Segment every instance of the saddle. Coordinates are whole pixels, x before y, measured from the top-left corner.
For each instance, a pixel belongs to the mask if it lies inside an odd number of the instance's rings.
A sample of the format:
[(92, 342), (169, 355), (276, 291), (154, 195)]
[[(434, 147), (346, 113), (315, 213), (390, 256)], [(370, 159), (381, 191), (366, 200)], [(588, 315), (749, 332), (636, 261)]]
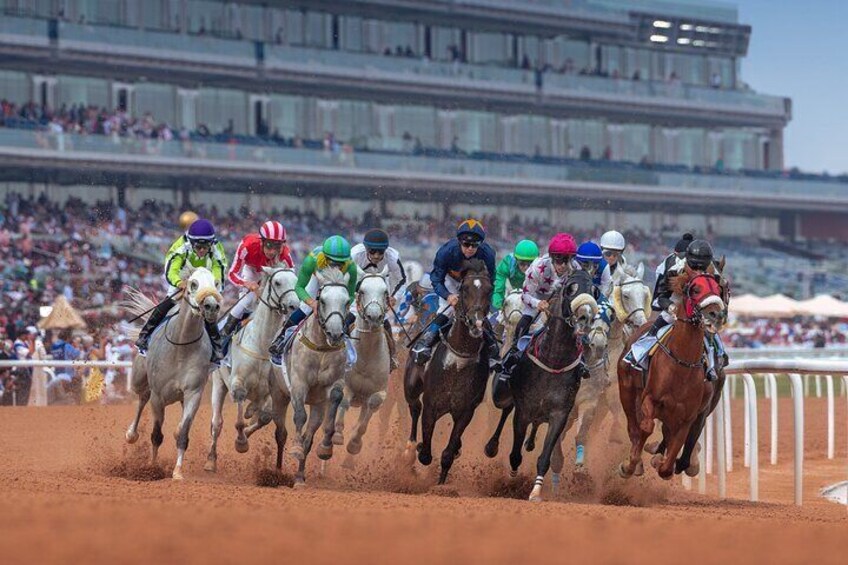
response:
[(647, 353), (649, 359), (653, 357), (656, 351), (660, 348), (660, 344), (666, 345), (669, 340), (673, 330), (674, 325), (668, 325), (668, 326), (661, 328), (657, 334), (656, 341), (650, 348)]

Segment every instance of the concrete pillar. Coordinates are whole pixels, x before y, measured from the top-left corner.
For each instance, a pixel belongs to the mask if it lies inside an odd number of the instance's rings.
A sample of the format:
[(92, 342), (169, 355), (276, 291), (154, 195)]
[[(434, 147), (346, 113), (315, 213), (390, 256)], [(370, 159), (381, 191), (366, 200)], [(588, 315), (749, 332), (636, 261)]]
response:
[(769, 151), (769, 170), (783, 170), (784, 166), (784, 150), (783, 129), (775, 129), (770, 132)]

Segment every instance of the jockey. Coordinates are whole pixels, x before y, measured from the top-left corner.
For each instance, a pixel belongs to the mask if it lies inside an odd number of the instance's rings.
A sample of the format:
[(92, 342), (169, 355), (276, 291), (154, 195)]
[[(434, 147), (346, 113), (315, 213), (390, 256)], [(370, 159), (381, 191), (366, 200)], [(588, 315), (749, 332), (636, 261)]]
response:
[(525, 239), (517, 243), (513, 253), (508, 254), (498, 263), (495, 276), (492, 308), (499, 311), (502, 307), (506, 293), (506, 284), (508, 280), (512, 289), (522, 289), (525, 278), (525, 273), (530, 265), (539, 255), (539, 249), (535, 242)]
[(607, 265), (603, 258), (601, 247), (591, 241), (586, 241), (577, 248), (576, 259), (581, 269), (585, 271), (592, 277), (594, 286), (600, 290), (602, 286), (602, 275)]
[[(406, 282), (406, 274), (402, 265), (399, 254), (395, 248), (389, 246), (389, 236), (383, 229), (372, 229), (366, 232), (362, 243), (355, 245), (351, 250), (351, 259), (362, 271), (366, 271), (370, 268), (379, 273), (384, 267), (388, 267), (388, 279), (389, 293), (388, 300), (390, 307), (394, 308), (396, 302), (395, 295)], [(387, 336), (391, 362), (391, 370), (397, 369), (396, 348), (391, 323), (385, 318), (384, 327)], [(351, 304), (351, 313), (346, 320), (345, 328), (348, 329), (355, 319), (355, 304)]]
[(622, 251), (626, 248), (626, 241), (624, 237), (620, 232), (612, 230), (603, 234), (600, 240), (600, 246), (605, 264), (601, 270), (600, 285), (601, 291), (605, 296), (609, 296), (612, 292), (612, 277), (619, 266), (624, 267), (627, 263)]
[[(711, 245), (705, 240), (694, 240), (692, 235), (687, 232), (675, 246), (675, 253), (669, 255), (657, 269), (658, 277), (655, 292), (654, 310), (660, 310), (660, 314), (655, 320), (650, 330), (637, 340), (623, 360), (638, 370), (648, 370), (641, 363), (645, 360), (645, 354), (656, 340), (656, 336), (662, 328), (674, 323), (680, 298), (674, 294), (669, 285), (669, 279), (683, 271), (687, 267), (696, 273), (705, 273), (713, 263), (713, 251)], [(716, 347), (725, 358), (724, 348), (717, 334), (713, 345), (709, 336), (705, 336), (707, 366), (705, 373), (706, 378), (711, 381), (717, 378), (714, 364)], [(682, 261), (679, 256), (683, 243), (687, 243)]]
[(549, 307), (548, 301), (565, 281), (571, 273), (581, 268), (575, 259), (577, 248), (574, 238), (569, 233), (557, 233), (551, 240), (548, 247), (548, 253), (534, 260), (528, 269), (522, 290), (523, 314), (516, 327), (511, 348), (503, 362), (503, 370), (500, 379), (506, 381), (520, 358), (518, 347), (519, 339), (528, 332), (533, 322), (541, 312), (547, 312)]
[[(185, 234), (181, 236), (172, 244), (167, 253), (164, 268), (166, 281), (173, 292), (154, 308), (142, 329), (136, 342), (140, 355), (146, 355), (150, 337), (158, 325), (164, 320), (168, 313), (176, 304), (174, 298), (185, 286), (181, 273), (186, 264), (196, 268), (203, 267), (211, 271), (218, 287), (222, 286), (227, 264), (226, 254), (222, 244), (217, 240), (214, 226), (207, 219), (196, 219), (189, 227)], [(205, 326), (213, 348), (212, 362), (219, 362), (221, 354), (221, 337), (216, 323), (205, 322)]]
[[(305, 259), (299, 270), (295, 291), (298, 297), (302, 302), (301, 307), (292, 314), (269, 348), (270, 355), (277, 357), (281, 355), (285, 344), (287, 329), (299, 325), (313, 310), (316, 306), (316, 299), (319, 289), (319, 285), (315, 273), (331, 267), (337, 268), (349, 275), (348, 286), (350, 301), (354, 301), (357, 283), (357, 266), (351, 258), (351, 247), (348, 241), (341, 236), (335, 235), (326, 239), (321, 246), (315, 248)], [(346, 327), (351, 315), (345, 321)]]
[[(458, 292), (461, 284), (459, 277), (463, 263), (470, 259), (480, 259), (485, 263), (491, 280), (495, 281), (495, 262), (496, 254), (493, 248), (484, 241), (486, 234), (482, 224), (474, 219), (467, 219), (460, 224), (456, 233), (456, 237), (443, 244), (437, 252), (433, 262), (430, 278), (433, 288), (440, 299), (439, 304), (440, 312), (412, 349), (414, 360), (418, 365), (425, 365), (432, 355), (432, 348), (442, 331), (447, 327), (459, 298)], [(490, 369), (498, 367), (501, 362), (497, 344), (491, 327), (486, 327), (484, 333), (490, 360)]]
[(256, 299), (263, 267), (276, 265), (281, 263), (290, 269), (294, 266), (286, 240), (286, 230), (279, 221), (266, 221), (260, 228), (259, 232), (246, 235), (240, 243), (236, 251), (233, 263), (228, 274), (229, 281), (241, 288), (239, 300), (228, 315), (222, 331), (223, 335), (228, 336), (232, 335), (239, 323), (249, 316)]
[(401, 318), (401, 323), (406, 324), (418, 323), (420, 328), (429, 326), (438, 311), (440, 297), (433, 290), (429, 273), (425, 273), (419, 281), (412, 282), (406, 287), (404, 298), (398, 309), (398, 314)]

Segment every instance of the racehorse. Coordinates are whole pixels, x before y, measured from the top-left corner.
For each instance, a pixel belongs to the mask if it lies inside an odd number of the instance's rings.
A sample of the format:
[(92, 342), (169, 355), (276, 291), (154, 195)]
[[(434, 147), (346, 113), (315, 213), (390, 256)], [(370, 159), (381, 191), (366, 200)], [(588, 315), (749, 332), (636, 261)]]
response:
[[(306, 458), (312, 447), (315, 433), (324, 421), (331, 391), (336, 395), (341, 395), (341, 391), (332, 387), (343, 377), (346, 360), (343, 323), (349, 306), (348, 280), (350, 276), (334, 266), (315, 273), (319, 287), (316, 299), (317, 306), (311, 315), (295, 332), (292, 338), (290, 351), (285, 355), (283, 367), (274, 366), (273, 373), (272, 401), (275, 421), (284, 421), (289, 402), (293, 405), (296, 431), (290, 453), (299, 463), (294, 486), (305, 486), (305, 470)], [(325, 441), (317, 449), (318, 458), (325, 460), (332, 456), (332, 436), (334, 432), (334, 423), (328, 419), (324, 425)], [(306, 404), (310, 407), (307, 424)]]
[[(223, 427), (223, 406), (227, 391), (231, 391), (237, 406), (237, 412), (235, 450), (240, 453), (248, 452), (248, 440), (251, 435), (269, 423), (273, 417), (270, 393), (271, 365), (267, 351), (274, 336), (285, 319), (299, 307), (300, 302), (295, 292), (297, 276), (293, 269), (263, 267), (258, 296), (258, 304), (248, 323), (233, 338), (230, 349), (231, 368), (222, 367), (212, 373), (212, 401), (211, 444), (205, 467), (206, 471), (213, 472), (217, 471), (217, 442)], [(278, 469), (282, 467), (282, 457), (286, 434), (284, 421), (277, 421), (275, 436), (278, 448), (276, 465)], [(256, 413), (250, 426), (246, 428), (244, 418), (244, 401), (250, 401), (248, 412)]]
[[(471, 259), (464, 262), (460, 277), (459, 300), (455, 307), (455, 320), (447, 334), (435, 348), (432, 358), (426, 366), (420, 368), (411, 357), (407, 361), (404, 378), (404, 391), (411, 418), (411, 430), (406, 449), (406, 456), (411, 459), (413, 446), (417, 448), (419, 462), (426, 466), (432, 462), (431, 446), (433, 433), (437, 420), (448, 413), (452, 416), (453, 426), (448, 443), (441, 456), (439, 484), (444, 484), (454, 460), (461, 447), (462, 434), (472, 419), (476, 409), (484, 398), (488, 377), (488, 354), (484, 346), (484, 331), (492, 293), (492, 284), (487, 268), (481, 260)], [(422, 442), (416, 445), (419, 417), (421, 421)]]
[(522, 460), (521, 450), (529, 426), (547, 423), (548, 427), (542, 451), (537, 461), (537, 475), (529, 500), (540, 501), (544, 477), (549, 468), (553, 450), (560, 440), (580, 386), (581, 336), (587, 333), (598, 309), (593, 293), (594, 289), (590, 275), (582, 270), (572, 273), (551, 299), (548, 318), (543, 328), (533, 339), (513, 371), (510, 383), (515, 413), (513, 419), (513, 446), (510, 455), (511, 474), (515, 477)]
[[(154, 421), (151, 436), (153, 464), (157, 462), (158, 452), (163, 440), (162, 429), (165, 407), (180, 401), (183, 407), (182, 418), (176, 435), (178, 454), (171, 478), (178, 480), (183, 479), (182, 469), (185, 452), (188, 446), (191, 425), (200, 403), (204, 387), (208, 379), (211, 366), (212, 345), (206, 334), (204, 322), (216, 322), (222, 301), (222, 297), (216, 286), (214, 277), (210, 271), (202, 267), (184, 269), (185, 289), (178, 303), (179, 310), (157, 328), (152, 335), (146, 358), (137, 354), (133, 360), (131, 389), (139, 396), (135, 418), (126, 432), (126, 441), (133, 444), (138, 438), (138, 424), (145, 405), (150, 401)], [(151, 300), (138, 291), (130, 291), (127, 303), (128, 310), (135, 315), (151, 311), (155, 305)]]
[(357, 319), (355, 329), (351, 338), (354, 342), (357, 360), (345, 374), (344, 381), (335, 383), (334, 388), (343, 390), (343, 395), (333, 390), (328, 419), (334, 422), (335, 433), (332, 437), (332, 444), (340, 445), (344, 444), (344, 416), (349, 406), (360, 407), (359, 419), (354, 434), (347, 446), (347, 452), (354, 456), (361, 451), (363, 437), (373, 413), (380, 408), (386, 397), (386, 389), (390, 372), (390, 354), (383, 324), (388, 308), (389, 289), (387, 280), (388, 268), (379, 273), (365, 273), (357, 283), (356, 306)]
[[(671, 287), (676, 296), (682, 296), (682, 307), (666, 339), (659, 341), (645, 378), (621, 358), (618, 363), (619, 385), (622, 406), (627, 417), (631, 448), (629, 456), (619, 465), (619, 473), (624, 479), (642, 472), (641, 452), (654, 427), (654, 419), (659, 419), (662, 423), (664, 449), (653, 456), (651, 462), (663, 479), (670, 479), (673, 475), (678, 454), (693, 430), (693, 425), (718, 397), (713, 383), (705, 381), (704, 354), (704, 342), (705, 330), (718, 331), (726, 318), (726, 304), (721, 287), (713, 275), (696, 273), (688, 269), (670, 280)], [(692, 447), (687, 449), (677, 466), (691, 476), (694, 469), (684, 459), (691, 457), (693, 442)], [(647, 332), (647, 325), (639, 333)]]
[(523, 304), (521, 298), (522, 293), (520, 289), (515, 289), (505, 296), (501, 311), (501, 318), (504, 329), (503, 336), (503, 342), (500, 355), (505, 356), (513, 343), (516, 327), (521, 318), (523, 309)]

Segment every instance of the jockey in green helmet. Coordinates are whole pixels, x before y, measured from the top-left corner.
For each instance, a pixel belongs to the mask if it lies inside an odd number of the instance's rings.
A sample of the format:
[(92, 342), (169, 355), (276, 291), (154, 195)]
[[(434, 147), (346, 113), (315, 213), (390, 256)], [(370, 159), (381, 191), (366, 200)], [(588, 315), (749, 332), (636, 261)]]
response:
[(492, 303), (492, 308), (498, 310), (502, 307), (506, 293), (506, 285), (508, 280), (512, 289), (521, 290), (524, 283), (525, 273), (530, 264), (539, 256), (539, 250), (537, 244), (531, 240), (524, 239), (518, 242), (514, 248), (514, 252), (506, 255), (499, 263), (496, 270)]

